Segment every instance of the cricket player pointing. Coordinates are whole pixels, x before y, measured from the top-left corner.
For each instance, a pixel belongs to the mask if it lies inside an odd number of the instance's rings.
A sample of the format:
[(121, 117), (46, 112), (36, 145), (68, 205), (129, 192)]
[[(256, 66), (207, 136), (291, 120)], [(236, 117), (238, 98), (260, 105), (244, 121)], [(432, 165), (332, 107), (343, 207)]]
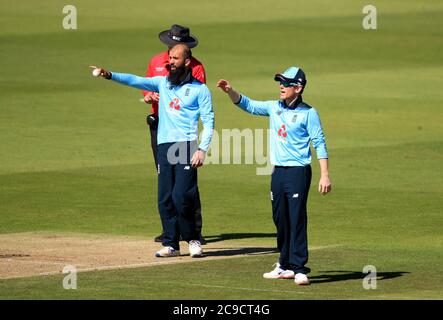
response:
[[(172, 47), (177, 44), (185, 44), (191, 49), (196, 47), (199, 42), (196, 36), (191, 33), (188, 27), (175, 24), (169, 29), (159, 33), (159, 38), (161, 42), (167, 45), (168, 49), (154, 56), (149, 62), (146, 74), (147, 77), (164, 76), (168, 76), (169, 72), (169, 52)], [(157, 141), (158, 117), (158, 108), (159, 94), (155, 92), (143, 91), (145, 103), (152, 105), (151, 112), (146, 118), (150, 134), (150, 144), (152, 149), (156, 170), (158, 166), (157, 157), (158, 144)], [(192, 71), (192, 76), (201, 82), (206, 84), (206, 79), (205, 70), (203, 64), (192, 55), (189, 67)], [(199, 191), (197, 188), (197, 202), (196, 209), (194, 214), (196, 230), (200, 236), (200, 240), (201, 244), (206, 244), (205, 238), (201, 235), (202, 231), (202, 213), (199, 195)], [(164, 235), (163, 230), (161, 234), (155, 237), (155, 242), (163, 242)]]
[[(185, 44), (177, 44), (169, 52), (169, 75), (149, 78), (140, 77), (129, 74), (110, 72), (98, 67), (99, 76), (139, 89), (160, 93), (159, 108), (158, 141), (158, 205), (164, 231), (163, 248), (155, 253), (157, 257), (171, 257), (180, 255), (179, 237), (189, 242), (189, 252), (192, 257), (197, 257), (202, 255), (200, 235), (196, 232), (194, 214), (197, 203), (197, 168), (202, 166), (213, 135), (214, 123), (214, 115), (211, 94), (206, 85), (192, 77), (192, 71), (189, 67), (191, 60), (191, 50)], [(203, 127), (202, 137), (197, 150), (198, 130), (198, 119), (202, 119)]]
[(316, 110), (302, 101), (302, 94), (307, 82), (304, 72), (299, 67), (291, 67), (282, 74), (276, 74), (273, 80), (280, 81), (280, 101), (255, 101), (235, 91), (227, 80), (220, 80), (216, 85), (228, 94), (233, 103), (245, 111), (255, 115), (268, 116), (270, 120), (270, 159), (274, 167), (271, 183), (271, 197), (273, 218), (277, 231), (277, 246), (280, 253), (280, 257), (275, 269), (270, 272), (262, 274), (264, 278), (272, 279), (283, 278), (294, 278), (296, 284), (303, 285), (310, 284), (307, 275), (311, 270), (306, 266), (308, 259), (307, 228), (307, 200), (310, 187), (312, 173), (310, 165), (311, 161), (310, 142), (315, 147), (321, 170), (321, 176), (318, 188), (320, 193), (325, 194), (331, 191), (328, 169), (328, 155), (323, 132), (318, 114)]

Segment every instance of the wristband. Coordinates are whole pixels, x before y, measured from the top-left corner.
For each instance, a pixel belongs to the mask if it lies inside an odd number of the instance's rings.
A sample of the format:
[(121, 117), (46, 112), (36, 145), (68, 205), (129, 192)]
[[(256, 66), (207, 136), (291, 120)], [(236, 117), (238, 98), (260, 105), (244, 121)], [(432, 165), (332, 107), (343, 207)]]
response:
[(242, 99), (242, 95), (240, 95), (239, 100), (233, 104), (237, 104), (236, 105), (240, 103)]

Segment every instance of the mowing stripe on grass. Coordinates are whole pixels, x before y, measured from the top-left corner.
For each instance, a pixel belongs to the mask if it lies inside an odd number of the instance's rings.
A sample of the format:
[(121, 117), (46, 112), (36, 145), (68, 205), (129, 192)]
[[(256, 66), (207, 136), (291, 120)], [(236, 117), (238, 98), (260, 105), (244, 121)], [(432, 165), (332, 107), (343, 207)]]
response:
[[(201, 287), (210, 288), (226, 289), (231, 290), (251, 291), (258, 292), (266, 292), (285, 293), (304, 294), (307, 292), (297, 291), (278, 290), (262, 289), (253, 288), (235, 287), (216, 285), (196, 284), (192, 283), (184, 283), (185, 285)], [(166, 284), (172, 284), (177, 285), (177, 283), (175, 282), (161, 282), (159, 283)], [(282, 280), (284, 279), (279, 279)]]

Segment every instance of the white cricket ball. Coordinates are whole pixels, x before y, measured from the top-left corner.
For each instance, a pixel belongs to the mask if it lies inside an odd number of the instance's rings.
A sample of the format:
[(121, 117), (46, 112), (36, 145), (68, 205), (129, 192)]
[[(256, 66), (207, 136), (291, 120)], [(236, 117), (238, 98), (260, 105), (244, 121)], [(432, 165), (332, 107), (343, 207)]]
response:
[(92, 72), (93, 76), (96, 77), (100, 76), (101, 72), (100, 73), (100, 69), (94, 69)]

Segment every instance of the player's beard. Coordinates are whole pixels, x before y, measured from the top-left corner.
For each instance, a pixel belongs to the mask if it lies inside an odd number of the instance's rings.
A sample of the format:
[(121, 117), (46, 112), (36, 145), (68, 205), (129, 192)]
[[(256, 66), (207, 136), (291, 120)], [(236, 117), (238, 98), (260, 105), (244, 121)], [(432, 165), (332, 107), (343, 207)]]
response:
[(171, 84), (174, 85), (178, 85), (182, 83), (188, 76), (190, 72), (190, 68), (184, 65), (179, 67), (178, 68), (177, 66), (175, 70), (169, 70), (169, 76), (168, 78)]

